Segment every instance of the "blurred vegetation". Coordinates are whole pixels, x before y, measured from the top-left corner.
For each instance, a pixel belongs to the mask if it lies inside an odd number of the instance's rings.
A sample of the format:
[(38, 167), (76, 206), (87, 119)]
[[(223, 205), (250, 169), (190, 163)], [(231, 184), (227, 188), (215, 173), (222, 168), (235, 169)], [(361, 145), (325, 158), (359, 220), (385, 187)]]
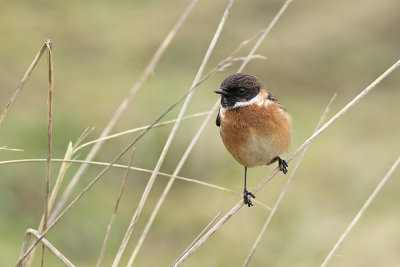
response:
[[(63, 158), (68, 142), (77, 139), (86, 127), (96, 127), (87, 140), (92, 140), (98, 136), (160, 43), (190, 2), (181, 0), (161, 1), (27, 1), (0, 1), (0, 106), (4, 107), (42, 44), (48, 38), (53, 40), (55, 74), (53, 158)], [(257, 51), (268, 59), (251, 61), (245, 71), (258, 76), (290, 112), (293, 120), (293, 150), (310, 136), (332, 94), (340, 93), (329, 114), (336, 112), (399, 58), (400, 2), (395, 0), (311, 1), (295, 0)], [(275, 216), (252, 261), (252, 266), (314, 266), (320, 264), (340, 235), (399, 154), (400, 76), (398, 69), (313, 143), (286, 198)], [(228, 1), (200, 1), (156, 68), (114, 129), (113, 133), (149, 124), (189, 88)], [(226, 211), (240, 199), (233, 195), (177, 180), (154, 224), (137, 260), (137, 266), (169, 266), (219, 210)], [(339, 250), (340, 255), (331, 262), (331, 266), (398, 266), (400, 259), (400, 214), (399, 173), (398, 169)], [(38, 226), (43, 207), (45, 163), (0, 165), (0, 266), (10, 266), (16, 263), (26, 228)], [(94, 266), (124, 173), (121, 169), (112, 169), (60, 222), (48, 235), (48, 239), (74, 263), (80, 266)], [(0, 151), (0, 160), (46, 157), (47, 64), (44, 55), (0, 130), (0, 146), (24, 149), (24, 152)], [(186, 262), (187, 266), (238, 266), (243, 262), (268, 214), (259, 204), (250, 209), (244, 208)], [(180, 174), (241, 191), (243, 170), (225, 150), (212, 119)], [(236, 1), (208, 66), (208, 70), (232, 52), (240, 43), (268, 25), (283, 3), (277, 0)], [(110, 265), (150, 175), (132, 171), (108, 246), (104, 266)], [(134, 161), (135, 166), (152, 169), (155, 165), (172, 126), (154, 129), (138, 143)], [(201, 119), (197, 118), (182, 123), (161, 171), (172, 173), (183, 152), (200, 125)], [(187, 114), (209, 110), (218, 98), (212, 93), (226, 75), (238, 69), (236, 65), (227, 71), (214, 76), (197, 89)], [(127, 250), (132, 250), (167, 180), (160, 176), (156, 181)], [(108, 162), (133, 139), (133, 134), (107, 142), (95, 160)], [(287, 178), (280, 174), (257, 194), (257, 199), (272, 206)], [(249, 171), (249, 187), (253, 188), (273, 167), (260, 167)], [(100, 171), (101, 167), (91, 166), (83, 178), (76, 193), (81, 189)], [(47, 253), (47, 266), (62, 266), (56, 258)], [(74, 163), (68, 171), (64, 187), (79, 166)], [(60, 164), (55, 163), (52, 168), (53, 178), (57, 175)], [(179, 106), (168, 115), (167, 119), (176, 118)], [(128, 158), (124, 157), (119, 163), (127, 164)], [(87, 152), (86, 148), (78, 158), (83, 158)], [(241, 54), (246, 55), (250, 46)]]

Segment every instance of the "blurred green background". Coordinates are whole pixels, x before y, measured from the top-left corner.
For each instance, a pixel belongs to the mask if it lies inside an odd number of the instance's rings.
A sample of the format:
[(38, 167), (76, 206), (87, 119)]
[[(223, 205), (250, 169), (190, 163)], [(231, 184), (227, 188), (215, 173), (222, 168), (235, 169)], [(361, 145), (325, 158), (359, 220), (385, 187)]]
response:
[[(48, 38), (52, 39), (55, 71), (53, 158), (62, 158), (69, 141), (75, 141), (86, 127), (96, 127), (87, 140), (96, 139), (161, 42), (190, 2), (186, 0), (114, 1), (41, 1), (0, 1), (0, 108), (6, 105), (20, 80), (42, 44)], [(329, 118), (395, 62), (400, 57), (400, 2), (395, 0), (316, 1), (295, 0), (257, 51), (268, 60), (253, 60), (244, 71), (258, 76), (288, 110), (293, 120), (292, 152), (310, 135), (334, 91), (339, 94), (329, 113)], [(284, 201), (273, 219), (252, 260), (251, 266), (313, 266), (321, 264), (326, 255), (399, 154), (400, 148), (400, 74), (398, 69), (313, 143)], [(227, 1), (200, 0), (155, 69), (114, 129), (113, 133), (149, 124), (189, 88), (226, 6)], [(198, 185), (177, 180), (165, 202), (136, 261), (136, 266), (169, 266), (219, 211), (227, 212), (241, 197)], [(340, 248), (329, 266), (398, 266), (400, 262), (400, 176), (397, 170)], [(43, 207), (45, 163), (0, 164), (0, 266), (9, 266), (15, 264), (27, 228), (39, 225)], [(124, 173), (123, 169), (112, 169), (80, 201), (46, 237), (77, 266), (94, 266)], [(21, 152), (0, 150), (0, 160), (46, 158), (47, 63), (44, 55), (0, 129), (0, 146), (25, 149)], [(250, 208), (244, 207), (188, 260), (186, 266), (238, 266), (242, 264), (268, 215), (268, 211), (259, 205)], [(226, 152), (212, 118), (179, 175), (220, 185), (241, 192), (243, 168)], [(220, 39), (212, 55), (206, 71), (230, 54), (240, 43), (268, 25), (284, 1), (236, 0)], [(121, 204), (105, 257), (104, 266), (111, 264), (150, 174), (132, 171)], [(151, 130), (137, 145), (133, 166), (150, 169), (154, 168), (171, 128), (167, 126)], [(160, 171), (171, 173), (203, 120), (197, 117), (183, 122)], [(238, 70), (238, 63), (225, 72), (216, 75), (197, 88), (186, 115), (209, 110), (218, 98), (212, 92), (227, 75)], [(158, 176), (121, 263), (126, 263), (157, 200), (168, 180)], [(280, 173), (257, 194), (257, 199), (272, 207), (288, 177)], [(108, 141), (94, 160), (108, 162), (112, 160), (136, 135), (130, 135)], [(274, 169), (270, 166), (249, 169), (249, 188), (253, 188)], [(103, 168), (91, 166), (76, 190), (75, 195)], [(46, 253), (46, 266), (63, 266), (55, 257)], [(70, 180), (79, 165), (73, 164), (68, 171), (64, 185)], [(53, 182), (61, 165), (56, 163), (52, 166)], [(177, 118), (180, 105), (165, 118)], [(89, 149), (81, 150), (78, 158), (83, 159)], [(126, 165), (129, 159), (125, 157), (118, 162)], [(240, 55), (246, 55), (252, 46), (248, 46)], [(289, 174), (295, 165), (295, 161), (289, 165)], [(39, 265), (39, 252), (34, 265)]]

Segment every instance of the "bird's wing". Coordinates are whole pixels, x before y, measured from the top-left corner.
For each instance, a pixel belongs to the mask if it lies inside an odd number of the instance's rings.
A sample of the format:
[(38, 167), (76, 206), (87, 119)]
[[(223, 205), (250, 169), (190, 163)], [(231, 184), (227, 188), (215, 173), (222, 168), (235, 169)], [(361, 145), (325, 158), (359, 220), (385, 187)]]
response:
[(220, 121), (220, 107), (216, 118), (216, 124), (219, 128), (221, 123)]
[(268, 94), (267, 99), (277, 104), (279, 108), (280, 108), (285, 111), (287, 110), (278, 102), (278, 100), (271, 94), (272, 93), (268, 91)]

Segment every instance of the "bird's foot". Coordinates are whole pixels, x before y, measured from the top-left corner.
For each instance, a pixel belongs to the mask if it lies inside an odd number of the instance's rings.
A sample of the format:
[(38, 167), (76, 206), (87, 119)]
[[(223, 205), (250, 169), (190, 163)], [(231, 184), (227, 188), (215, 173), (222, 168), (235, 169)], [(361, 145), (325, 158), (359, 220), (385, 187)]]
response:
[(251, 197), (254, 198), (255, 198), (255, 196), (252, 192), (248, 192), (245, 188), (243, 192), (244, 194), (243, 196), (244, 202), (245, 205), (248, 205), (248, 207), (254, 206), (253, 205), (253, 204), (250, 199)]
[(288, 165), (287, 162), (279, 157), (278, 159), (279, 161), (279, 167), (280, 171), (281, 171), (285, 174), (287, 173), (287, 169)]

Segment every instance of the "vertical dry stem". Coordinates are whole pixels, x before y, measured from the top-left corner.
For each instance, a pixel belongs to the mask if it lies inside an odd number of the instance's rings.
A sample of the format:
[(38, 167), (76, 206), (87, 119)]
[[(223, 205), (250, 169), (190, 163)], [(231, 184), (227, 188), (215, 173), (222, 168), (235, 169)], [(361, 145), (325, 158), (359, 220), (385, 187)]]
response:
[(131, 155), (122, 184), (121, 185), (120, 191), (115, 204), (112, 216), (108, 225), (106, 234), (97, 262), (96, 266), (99, 267), (101, 266), (101, 263), (104, 256), (108, 240), (111, 233), (111, 230), (116, 216), (121, 198), (124, 191), (124, 190), (128, 176), (132, 163), (135, 150), (136, 149), (133, 149)]
[[(53, 72), (52, 49), (52, 45), (51, 40), (46, 40), (46, 46), (48, 50), (48, 120), (47, 143), (47, 154), (46, 169), (45, 192), (44, 211), (43, 216), (44, 220), (43, 221), (43, 229), (40, 229), (40, 231), (45, 230), (47, 226), (48, 214), (49, 210), (48, 210), (50, 186), (51, 166), (51, 161), (52, 139), (52, 121), (53, 99)], [(42, 249), (42, 253), (41, 266), (44, 267), (44, 260), (45, 246), (43, 243)]]
[(400, 163), (400, 157), (398, 157), (394, 164), (393, 164), (389, 170), (368, 198), (367, 200), (357, 214), (336, 243), (325, 259), (321, 266), (321, 267), (325, 267), (345, 238), (357, 223), (365, 211), (369, 206), (372, 202), (378, 193)]

